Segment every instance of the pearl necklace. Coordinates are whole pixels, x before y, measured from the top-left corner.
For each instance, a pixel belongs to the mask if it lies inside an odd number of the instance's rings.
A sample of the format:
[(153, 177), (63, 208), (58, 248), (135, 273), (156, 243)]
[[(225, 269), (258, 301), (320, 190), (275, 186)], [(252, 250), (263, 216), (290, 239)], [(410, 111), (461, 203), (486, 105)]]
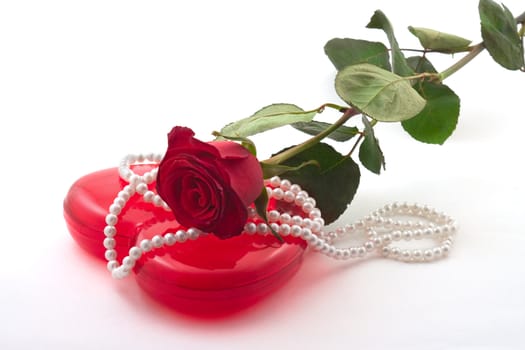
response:
[[(301, 209), (307, 217), (282, 213), (276, 210), (271, 210), (267, 212), (268, 223), (261, 222), (256, 223), (257, 214), (254, 208), (248, 207), (249, 217), (242, 234), (253, 234), (268, 235), (273, 230), (283, 236), (301, 237), (312, 249), (332, 258), (343, 260), (354, 258), (363, 258), (372, 253), (387, 258), (407, 262), (428, 262), (448, 256), (453, 242), (453, 236), (457, 229), (457, 225), (452, 218), (429, 207), (416, 204), (398, 203), (388, 204), (355, 223), (339, 227), (332, 231), (326, 231), (324, 221), (314, 199), (298, 185), (276, 176), (265, 182), (268, 197), (295, 205)], [(118, 194), (109, 208), (105, 219), (106, 225), (104, 229), (105, 238), (103, 242), (108, 269), (114, 278), (120, 279), (129, 275), (137, 260), (145, 253), (161, 247), (196, 239), (207, 234), (195, 228), (157, 235), (149, 239), (145, 239), (129, 249), (128, 255), (119, 263), (117, 257), (115, 236), (117, 232), (116, 225), (122, 210), (133, 195), (141, 195), (143, 200), (167, 211), (172, 211), (158, 194), (148, 189), (148, 185), (156, 179), (158, 167), (139, 176), (131, 168), (132, 164), (151, 163), (159, 165), (162, 158), (158, 153), (145, 155), (129, 155), (123, 158), (118, 168), (120, 177), (128, 183)], [(434, 244), (423, 249), (406, 249), (392, 244), (397, 241), (408, 241), (430, 239)], [(366, 238), (360, 245), (348, 247), (338, 247), (335, 242), (347, 236), (364, 234)]]

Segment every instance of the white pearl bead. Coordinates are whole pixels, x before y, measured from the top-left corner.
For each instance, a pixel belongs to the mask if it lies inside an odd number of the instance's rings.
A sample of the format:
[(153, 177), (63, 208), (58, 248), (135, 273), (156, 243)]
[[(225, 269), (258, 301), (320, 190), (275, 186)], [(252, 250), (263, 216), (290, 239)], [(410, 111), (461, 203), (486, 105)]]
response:
[(281, 183), (281, 179), (277, 176), (275, 176), (270, 179), (270, 183), (272, 187), (279, 187)]
[(294, 193), (295, 194), (299, 193), (301, 191), (301, 187), (300, 186), (296, 184), (292, 184), (290, 187), (290, 191)]
[(400, 253), (400, 249), (396, 247), (392, 247), (390, 253), (391, 256), (395, 258), (397, 258), (398, 257)]
[(318, 233), (322, 228), (319, 222), (314, 220), (313, 222), (312, 220), (312, 223), (311, 228), (312, 232)]
[(155, 198), (155, 193), (152, 191), (146, 191), (143, 196), (144, 200), (144, 201), (149, 203), (153, 202), (154, 196)]
[(127, 276), (126, 275), (126, 274), (122, 268), (122, 266), (120, 267), (115, 269), (110, 273), (112, 273), (112, 277), (116, 279), (122, 279)]
[(115, 260), (110, 260), (112, 261), (108, 261), (107, 266), (108, 271), (112, 272), (115, 269), (119, 267), (119, 263)]
[(357, 251), (358, 257), (364, 257), (366, 254), (366, 249), (363, 247), (358, 247)]
[(103, 242), (103, 246), (107, 249), (111, 249), (115, 248), (116, 244), (116, 240), (113, 238), (112, 238), (106, 237)]
[(415, 250), (412, 252), (412, 256), (415, 261), (419, 261), (423, 259), (423, 252), (420, 250)]
[(142, 195), (146, 193), (147, 190), (148, 192), (148, 186), (144, 183), (139, 183), (136, 188), (136, 192)]
[(140, 242), (140, 248), (145, 252), (149, 252), (153, 247), (152, 243), (149, 239), (145, 239)]
[(257, 225), (257, 233), (262, 234), (262, 235), (268, 233), (269, 230), (267, 224), (265, 223), (260, 223), (258, 224)]
[(117, 254), (116, 250), (112, 249), (107, 249), (105, 252), (105, 259), (109, 261), (114, 260), (116, 260)]
[(129, 199), (131, 196), (129, 193), (123, 190), (121, 191), (117, 194), (117, 197), (121, 199), (125, 202), (129, 201)]
[(128, 255), (135, 260), (138, 260), (142, 255), (142, 249), (141, 249), (138, 247), (131, 247), (129, 251)]
[(283, 191), (286, 191), (290, 189), (291, 185), (292, 185), (290, 181), (286, 179), (282, 179), (281, 182), (280, 186)]
[(162, 206), (163, 202), (162, 198), (158, 195), (155, 195), (153, 198), (153, 204), (158, 207)]
[(122, 206), (116, 204), (112, 204), (109, 208), (109, 210), (110, 214), (117, 215), (121, 214)]
[(295, 198), (294, 202), (297, 206), (301, 206), (305, 203), (306, 197), (298, 195)]
[(291, 235), (295, 237), (297, 237), (301, 235), (302, 229), (299, 225), (292, 225), (291, 228)]
[(350, 255), (350, 257), (354, 258), (358, 256), (358, 248), (356, 247), (352, 247), (349, 249)]
[(401, 231), (396, 231), (392, 232), (392, 239), (395, 241), (397, 241), (401, 239), (402, 235)]
[(292, 224), (302, 226), (303, 222), (303, 218), (300, 216), (296, 215), (292, 217)]
[(151, 184), (154, 180), (155, 178), (151, 172), (146, 172), (143, 176), (144, 180), (146, 184)]
[(117, 232), (115, 227), (113, 226), (109, 226), (109, 225), (104, 228), (104, 232), (105, 236), (110, 237), (110, 238), (115, 236)]
[[(328, 251), (327, 254), (329, 256), (333, 257), (335, 255), (336, 249), (334, 246), (330, 246)], [(344, 252), (343, 251), (343, 258), (347, 258), (349, 257), (349, 253), (347, 251), (346, 257)]]
[(280, 219), (281, 223), (283, 223), (287, 224), (291, 223), (292, 219), (290, 215), (287, 213), (283, 213), (282, 215), (281, 213)]
[(256, 224), (252, 222), (250, 222), (246, 224), (244, 228), (245, 232), (249, 234), (255, 234), (257, 229)]
[(391, 252), (391, 248), (388, 246), (383, 246), (381, 250), (383, 256), (389, 256)]
[(175, 235), (176, 240), (181, 243), (186, 241), (187, 239), (187, 235), (186, 231), (182, 230), (178, 230)]
[(135, 263), (135, 260), (132, 258), (128, 256), (123, 259), (122, 264), (124, 266), (130, 268), (134, 267)]
[(313, 224), (313, 221), (312, 220), (308, 218), (304, 218), (302, 221), (302, 226), (306, 228), (311, 228)]
[(151, 240), (153, 247), (158, 248), (164, 245), (164, 241), (163, 237), (159, 235), (155, 235)]
[(309, 213), (309, 217), (312, 219), (319, 218), (321, 217), (321, 211), (317, 208), (313, 208)]
[(285, 192), (284, 191), (284, 196), (283, 198), (285, 202), (290, 203), (294, 202), (295, 198), (295, 194), (291, 191), (289, 190)]
[(131, 197), (135, 192), (134, 187), (130, 186), (131, 185), (126, 185), (123, 189), (122, 191), (127, 194)]
[(129, 183), (132, 185), (136, 185), (140, 180), (140, 176), (136, 175), (138, 174), (133, 174), (129, 179)]
[(284, 193), (282, 189), (280, 188), (274, 188), (272, 192), (272, 197), (278, 200), (279, 200), (283, 199), (284, 195)]
[(286, 236), (290, 234), (291, 233), (291, 229), (290, 225), (286, 224), (281, 224), (280, 226), (279, 233), (284, 236)]
[(120, 206), (122, 209), (125, 206), (126, 202), (123, 198), (119, 197), (116, 197), (113, 202), (113, 204)]
[(322, 249), (322, 248), (325, 243), (323, 240), (320, 239), (316, 241), (314, 246), (312, 247), (316, 250), (318, 250)]
[(312, 234), (312, 231), (311, 230), (307, 228), (303, 228), (301, 233), (301, 237), (304, 239), (308, 239)]
[(189, 228), (187, 231), (188, 238), (191, 240), (195, 240), (199, 237), (200, 233), (200, 231), (198, 229), (194, 228)]
[(174, 234), (172, 233), (166, 233), (164, 236), (164, 240), (166, 245), (169, 246), (171, 246), (175, 244), (176, 243), (176, 239)]
[(305, 202), (302, 206), (302, 210), (306, 213), (308, 213), (315, 208), (314, 207), (311, 203), (308, 202)]
[(308, 203), (310, 203), (312, 206), (313, 207), (317, 206), (316, 205), (316, 200), (314, 198), (310, 197), (306, 198), (305, 202)]
[(116, 225), (116, 224), (118, 221), (118, 217), (116, 215), (112, 214), (107, 214), (105, 220), (106, 224), (112, 226)]
[(124, 166), (119, 168), (119, 173), (121, 178), (126, 181), (129, 181), (129, 179), (132, 174), (132, 172)]
[(267, 213), (268, 217), (268, 221), (270, 222), (274, 222), (278, 221), (280, 217), (280, 213), (276, 210), (272, 210)]
[(411, 252), (408, 250), (403, 250), (401, 253), (401, 259), (404, 261), (410, 261), (411, 257)]
[(433, 254), (432, 250), (428, 249), (424, 251), (423, 256), (424, 254), (424, 259), (427, 260), (432, 260), (433, 258)]
[(315, 246), (320, 239), (315, 235), (313, 235), (309, 237), (308, 242), (311, 246)]
[(296, 195), (299, 196), (304, 197), (305, 199), (309, 197), (309, 195), (307, 191), (303, 190), (302, 190)]

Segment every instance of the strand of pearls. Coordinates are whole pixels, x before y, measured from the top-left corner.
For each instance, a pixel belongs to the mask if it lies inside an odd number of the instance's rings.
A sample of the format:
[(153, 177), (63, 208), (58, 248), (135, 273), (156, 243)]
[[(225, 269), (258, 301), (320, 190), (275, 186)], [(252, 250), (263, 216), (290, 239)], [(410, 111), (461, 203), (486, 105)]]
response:
[[(312, 249), (335, 259), (363, 258), (372, 253), (391, 259), (407, 262), (428, 262), (448, 256), (453, 243), (453, 236), (457, 230), (457, 225), (452, 218), (429, 207), (416, 204), (398, 203), (389, 204), (373, 212), (362, 220), (331, 231), (325, 231), (325, 223), (314, 199), (298, 185), (276, 176), (266, 182), (268, 197), (294, 205), (302, 210), (304, 216), (271, 210), (267, 212), (268, 223), (259, 221), (255, 208), (249, 207), (249, 218), (244, 228), (244, 234), (253, 234), (268, 235), (273, 230), (283, 236), (301, 237)], [(128, 183), (118, 194), (109, 208), (106, 217), (105, 238), (103, 244), (106, 249), (105, 255), (108, 269), (114, 278), (120, 279), (129, 275), (137, 260), (145, 253), (161, 247), (196, 239), (207, 234), (195, 228), (157, 235), (149, 239), (145, 239), (129, 249), (128, 255), (119, 264), (117, 257), (115, 236), (117, 232), (116, 226), (119, 215), (126, 204), (133, 195), (141, 195), (144, 201), (170, 211), (166, 203), (148, 187), (156, 178), (158, 167), (141, 175), (134, 173), (130, 165), (148, 162), (158, 165), (163, 155), (149, 154), (147, 155), (128, 155), (121, 162), (119, 168), (120, 177)], [(407, 249), (394, 245), (394, 242), (419, 240), (430, 239), (434, 244), (423, 249)], [(337, 247), (336, 241), (352, 235), (362, 235), (366, 237), (360, 245), (345, 247)]]
[(118, 221), (118, 217), (125, 205), (133, 195), (142, 195), (144, 201), (150, 203), (167, 211), (171, 211), (169, 207), (158, 195), (147, 187), (156, 179), (158, 167), (141, 175), (136, 174), (130, 167), (134, 164), (149, 163), (158, 164), (163, 156), (159, 154), (148, 154), (146, 155), (129, 155), (123, 158), (118, 168), (120, 177), (128, 183), (117, 195), (110, 207), (105, 219), (106, 225), (104, 230), (105, 238), (103, 244), (106, 249), (105, 253), (105, 257), (108, 262), (107, 267), (114, 278), (121, 279), (129, 275), (137, 260), (145, 253), (164, 246), (171, 246), (178, 242), (184, 242), (189, 239), (195, 240), (200, 236), (206, 234), (199, 230), (194, 228), (166, 233), (163, 235), (156, 235), (150, 239), (144, 239), (137, 245), (130, 248), (127, 256), (123, 258), (121, 264), (117, 261), (116, 242), (114, 237), (117, 233), (116, 225)]
[[(306, 214), (307, 218), (297, 215), (293, 216), (273, 210), (268, 212), (268, 219), (273, 230), (284, 236), (290, 235), (303, 238), (311, 248), (330, 257), (337, 259), (363, 258), (372, 252), (387, 258), (408, 262), (427, 262), (446, 257), (449, 253), (453, 243), (453, 236), (457, 230), (457, 225), (452, 218), (429, 207), (417, 204), (397, 203), (389, 204), (373, 212), (362, 220), (328, 232), (324, 230), (324, 221), (314, 199), (298, 185), (292, 184), (287, 180), (282, 180), (278, 177), (273, 177), (269, 182), (270, 187), (267, 187), (269, 197), (295, 204)], [(406, 249), (393, 244), (397, 241), (411, 241), (429, 239), (435, 241), (432, 246), (421, 249)], [(340, 248), (336, 246), (335, 242), (347, 236), (363, 234), (367, 237), (360, 245)], [(248, 233), (268, 234), (270, 231), (265, 223), (261, 223), (256, 226), (248, 222), (244, 230)], [(256, 216), (253, 209), (251, 215)]]

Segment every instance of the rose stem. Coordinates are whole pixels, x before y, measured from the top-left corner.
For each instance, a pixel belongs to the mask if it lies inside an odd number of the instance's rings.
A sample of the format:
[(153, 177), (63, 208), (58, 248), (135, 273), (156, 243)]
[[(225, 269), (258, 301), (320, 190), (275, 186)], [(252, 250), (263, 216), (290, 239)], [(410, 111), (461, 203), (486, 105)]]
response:
[(309, 139), (302, 143), (295, 146), (262, 162), (273, 165), (280, 164), (286, 160), (296, 155), (313, 146), (318, 143), (341, 126), (350, 118), (355, 115), (359, 114), (360, 112), (353, 108), (348, 108), (338, 120), (333, 124), (329, 127), (318, 134)]

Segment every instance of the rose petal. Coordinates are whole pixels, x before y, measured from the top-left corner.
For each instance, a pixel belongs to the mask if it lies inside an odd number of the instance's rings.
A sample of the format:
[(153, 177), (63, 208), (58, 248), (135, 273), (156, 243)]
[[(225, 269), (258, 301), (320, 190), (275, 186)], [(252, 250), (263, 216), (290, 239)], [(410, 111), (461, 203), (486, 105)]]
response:
[(262, 170), (258, 161), (251, 153), (239, 144), (231, 142), (218, 141), (209, 143), (217, 148), (221, 156), (220, 165), (221, 169), (228, 173), (231, 187), (240, 198), (243, 203), (247, 206), (251, 204), (260, 194), (264, 184)]

